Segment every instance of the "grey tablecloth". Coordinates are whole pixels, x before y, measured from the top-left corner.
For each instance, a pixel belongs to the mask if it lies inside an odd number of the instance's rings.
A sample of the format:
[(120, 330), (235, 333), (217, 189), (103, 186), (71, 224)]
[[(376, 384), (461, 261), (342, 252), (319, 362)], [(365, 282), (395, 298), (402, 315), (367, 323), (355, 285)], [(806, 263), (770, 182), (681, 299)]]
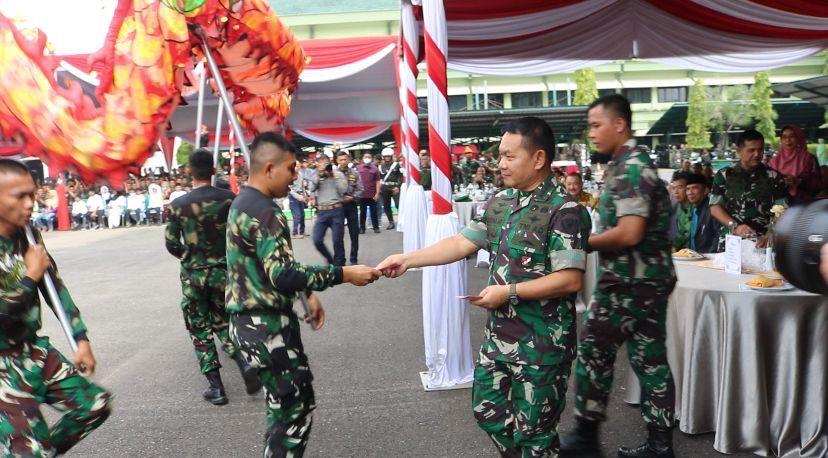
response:
[(475, 215), (477, 209), (482, 207), (485, 203), (485, 201), (474, 201), (472, 202), (453, 202), (453, 210), (458, 216), (459, 223), (461, 228), (465, 228)]
[[(739, 286), (752, 277), (726, 274), (722, 271), (679, 265), (677, 269), (679, 282), (670, 300), (667, 321), (667, 342), (668, 356), (676, 386), (676, 406), (680, 431), (693, 434), (716, 431), (714, 449), (724, 453), (747, 451), (760, 455), (828, 457), (828, 297), (796, 292), (770, 294), (742, 290)], [(626, 402), (637, 403), (640, 397), (637, 380), (631, 374)]]

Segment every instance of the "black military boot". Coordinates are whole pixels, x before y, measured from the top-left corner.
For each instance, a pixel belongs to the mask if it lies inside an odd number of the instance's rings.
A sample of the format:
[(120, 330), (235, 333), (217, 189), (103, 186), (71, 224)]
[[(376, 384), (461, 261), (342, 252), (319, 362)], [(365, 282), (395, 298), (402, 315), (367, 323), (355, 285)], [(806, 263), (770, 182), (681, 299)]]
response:
[(648, 439), (646, 443), (636, 448), (619, 447), (618, 456), (623, 457), (648, 458), (674, 458), (674, 454), (672, 446), (672, 429), (663, 430), (648, 426)]
[(203, 393), (203, 398), (214, 405), (223, 405), (228, 403), (228, 401), (218, 369), (207, 372), (205, 375), (210, 385)]
[(577, 424), (574, 430), (569, 433), (562, 434), (560, 438), (560, 455), (563, 457), (600, 457), (601, 453), (598, 440), (599, 426), (599, 422), (580, 417), (576, 417)]
[(242, 356), (240, 352), (237, 351), (233, 357), (239, 368), (245, 384), (247, 394), (252, 395), (261, 390), (262, 384), (257, 374), (257, 370), (249, 366)]

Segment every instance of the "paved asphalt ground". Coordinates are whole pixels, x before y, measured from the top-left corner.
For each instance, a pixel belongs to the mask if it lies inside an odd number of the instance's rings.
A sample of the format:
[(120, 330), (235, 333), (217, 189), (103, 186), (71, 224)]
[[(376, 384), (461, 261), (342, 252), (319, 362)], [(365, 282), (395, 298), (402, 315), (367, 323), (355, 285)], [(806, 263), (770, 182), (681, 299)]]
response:
[[(94, 379), (115, 394), (114, 414), (105, 424), (71, 451), (70, 457), (141, 457), (261, 457), (265, 420), (263, 395), (247, 396), (234, 363), (222, 353), (223, 377), (231, 403), (217, 408), (201, 400), (200, 394), (206, 383), (200, 374), (179, 308), (180, 290), (177, 261), (164, 250), (162, 227), (46, 234), (46, 241), (90, 330), (89, 334), (99, 367)], [(384, 457), (497, 456), (494, 447), (476, 425), (470, 408), (470, 390), (424, 393), (417, 372), (424, 369), (422, 319), (420, 303), (421, 273), (413, 272), (398, 280), (382, 280), (362, 290), (346, 284), (320, 294), (327, 314), (327, 324), (319, 333), (303, 328), (303, 337), (315, 377), (317, 408), (307, 457), (373, 456)], [(620, 402), (625, 386), (616, 385), (602, 439), (608, 457), (619, 444), (636, 445), (644, 435), (644, 427), (637, 410)], [(374, 265), (402, 246), (401, 234), (389, 230), (377, 235), (369, 232), (361, 238), (360, 262)], [(690, 436), (676, 433), (678, 456), (697, 457), (718, 455), (712, 448), (713, 435)], [(315, 263), (321, 260), (308, 238), (294, 242), (298, 260)], [(44, 312), (44, 331), (61, 350), (67, 346), (51, 313)], [(486, 313), (473, 307), (471, 314), (473, 348), (479, 348)], [(486, 270), (469, 267), (469, 285), (472, 292), (483, 288)], [(623, 381), (629, 368), (624, 353), (618, 358), (616, 381)], [(560, 430), (572, 427), (572, 392)], [(43, 411), (52, 422), (57, 416), (46, 406)]]

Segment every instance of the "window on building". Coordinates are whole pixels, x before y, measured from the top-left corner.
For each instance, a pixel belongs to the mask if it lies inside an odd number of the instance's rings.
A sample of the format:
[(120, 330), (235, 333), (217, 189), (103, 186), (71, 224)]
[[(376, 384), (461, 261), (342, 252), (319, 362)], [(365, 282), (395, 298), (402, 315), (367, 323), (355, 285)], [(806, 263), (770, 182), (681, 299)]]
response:
[(467, 108), (467, 95), (455, 95), (448, 97), (449, 111), (465, 111)]
[(687, 87), (662, 87), (657, 89), (657, 93), (658, 101), (663, 103), (666, 102), (687, 102)]
[[(556, 91), (551, 91), (548, 94), (550, 106), (568, 106), (567, 90), (558, 90)], [(570, 97), (574, 97), (574, 93), (572, 93)]]
[(599, 97), (602, 97), (608, 95), (614, 94), (616, 93), (616, 89), (612, 88), (607, 88), (609, 89), (599, 89), (598, 92)]
[[(479, 94), (479, 97), (474, 99), (476, 104), (475, 109), (481, 110), (488, 109), (490, 110), (495, 109), (503, 109), (503, 94)], [(486, 106), (485, 98), (488, 98), (488, 103)]]
[(622, 91), (624, 96), (628, 99), (630, 103), (651, 103), (651, 88), (627, 88)]
[(511, 97), (512, 97), (512, 108), (535, 108), (542, 107), (542, 92), (528, 92), (526, 93), (513, 93)]

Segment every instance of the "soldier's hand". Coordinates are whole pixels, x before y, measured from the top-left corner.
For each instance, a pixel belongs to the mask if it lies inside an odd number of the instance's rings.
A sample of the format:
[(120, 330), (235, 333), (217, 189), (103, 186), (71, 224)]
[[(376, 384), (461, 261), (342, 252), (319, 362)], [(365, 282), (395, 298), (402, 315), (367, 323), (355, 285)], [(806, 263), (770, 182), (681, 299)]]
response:
[(24, 256), (24, 262), (26, 267), (25, 274), (27, 276), (36, 282), (39, 282), (50, 265), (51, 262), (45, 249), (42, 245), (31, 245), (26, 252)]
[(325, 324), (325, 313), (317, 294), (311, 294), (307, 299), (310, 312), (304, 319), (305, 322), (312, 323), (312, 328), (315, 330), (319, 330)]
[(765, 234), (765, 235), (759, 238), (756, 243), (755, 246), (757, 249), (766, 248), (768, 247), (770, 236), (770, 234)]
[(478, 294), (479, 299), (475, 300), (469, 300), (470, 304), (491, 310), (502, 307), (508, 299), (509, 289), (509, 285), (493, 285), (487, 287)]
[(377, 270), (381, 271), (384, 276), (390, 278), (395, 278), (404, 274), (408, 268), (404, 255), (400, 254), (396, 254), (388, 257), (377, 266)]
[(73, 360), (74, 365), (82, 375), (89, 376), (93, 374), (96, 366), (96, 361), (91, 349), (89, 342), (85, 340), (77, 341), (78, 349), (75, 354)]
[(379, 278), (382, 274), (378, 269), (363, 265), (356, 266), (347, 266), (343, 267), (343, 282), (351, 283), (356, 286), (364, 286), (373, 282)]

